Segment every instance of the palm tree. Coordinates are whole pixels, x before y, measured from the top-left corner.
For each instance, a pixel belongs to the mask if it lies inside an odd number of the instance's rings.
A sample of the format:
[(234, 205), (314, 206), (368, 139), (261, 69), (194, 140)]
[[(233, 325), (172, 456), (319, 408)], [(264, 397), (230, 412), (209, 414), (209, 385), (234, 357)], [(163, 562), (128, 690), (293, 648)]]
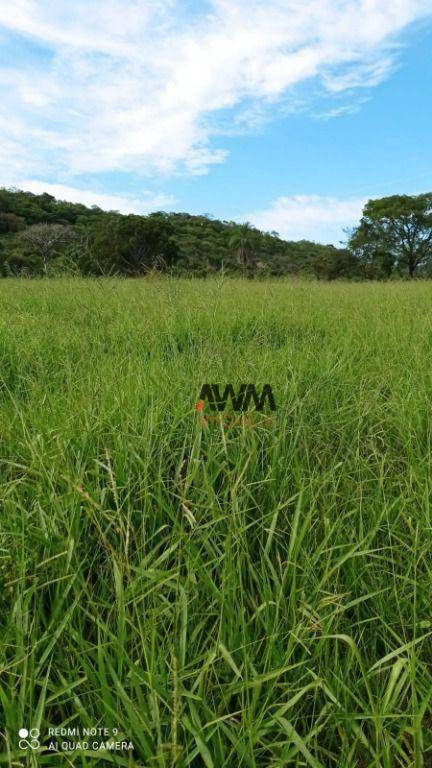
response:
[(229, 246), (237, 251), (238, 260), (244, 274), (245, 274), (252, 265), (253, 249), (253, 227), (247, 222), (240, 225), (237, 225), (230, 238)]

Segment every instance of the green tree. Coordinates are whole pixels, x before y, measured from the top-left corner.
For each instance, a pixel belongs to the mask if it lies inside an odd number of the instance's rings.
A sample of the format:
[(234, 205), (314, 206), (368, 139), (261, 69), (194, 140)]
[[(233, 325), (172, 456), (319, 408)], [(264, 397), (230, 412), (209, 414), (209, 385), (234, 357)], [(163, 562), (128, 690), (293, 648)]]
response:
[(349, 240), (349, 246), (357, 258), (365, 277), (389, 276), (394, 269), (407, 272), (410, 278), (414, 277), (417, 270), (426, 268), (432, 257), (432, 192), (416, 196), (398, 195), (369, 201), (363, 211), (363, 215), (359, 225), (352, 233)]
[(0, 212), (0, 235), (2, 235), (17, 232), (23, 228), (23, 222), (15, 213)]
[(166, 214), (153, 214), (146, 217), (135, 215), (106, 214), (99, 217), (91, 228), (89, 250), (87, 260), (87, 271), (105, 274), (110, 273), (118, 273), (133, 276), (138, 276), (155, 269), (163, 270), (175, 262), (178, 250), (172, 240), (172, 228)]
[(229, 242), (230, 247), (235, 250), (236, 250), (239, 264), (244, 274), (248, 272), (252, 272), (254, 267), (253, 256), (255, 238), (254, 237), (254, 230), (250, 224), (247, 222), (240, 225), (235, 225), (234, 230), (231, 235)]

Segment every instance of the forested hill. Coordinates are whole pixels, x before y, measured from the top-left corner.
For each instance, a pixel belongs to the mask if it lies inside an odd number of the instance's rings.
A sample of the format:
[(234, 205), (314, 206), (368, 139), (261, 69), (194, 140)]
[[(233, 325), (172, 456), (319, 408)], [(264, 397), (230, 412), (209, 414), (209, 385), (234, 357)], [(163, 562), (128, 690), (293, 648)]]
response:
[(3, 276), (22, 274), (34, 275), (67, 272), (98, 275), (110, 274), (141, 275), (153, 270), (168, 271), (175, 274), (195, 274), (201, 276), (219, 272), (222, 268), (228, 273), (241, 273), (249, 276), (299, 274), (307, 274), (324, 279), (353, 276), (356, 271), (356, 260), (348, 250), (306, 241), (295, 242), (282, 240), (276, 233), (264, 233), (249, 225), (217, 220), (205, 215), (195, 216), (184, 213), (153, 213), (147, 216), (126, 215), (58, 200), (48, 194), (36, 195), (29, 192), (4, 189), (0, 190), (0, 269)]

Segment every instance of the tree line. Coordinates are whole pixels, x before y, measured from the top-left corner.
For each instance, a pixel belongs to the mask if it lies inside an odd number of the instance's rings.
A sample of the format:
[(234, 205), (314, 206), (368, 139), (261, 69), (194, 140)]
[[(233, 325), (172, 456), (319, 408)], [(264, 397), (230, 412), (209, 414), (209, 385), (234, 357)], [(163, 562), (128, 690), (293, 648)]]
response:
[(346, 248), (312, 242), (283, 240), (276, 232), (262, 232), (248, 223), (240, 224), (230, 221), (220, 221), (206, 215), (196, 216), (185, 213), (156, 212), (145, 216), (106, 212), (97, 207), (59, 201), (49, 194), (35, 195), (29, 192), (2, 188), (0, 192), (0, 275), (5, 276), (33, 276), (63, 274), (142, 276), (154, 272), (168, 272), (175, 275), (207, 276), (222, 271), (252, 277), (292, 275), (307, 276), (322, 280), (347, 279), (388, 279), (394, 277), (432, 276), (432, 193), (413, 196), (394, 196), (368, 202), (357, 227), (347, 234)]

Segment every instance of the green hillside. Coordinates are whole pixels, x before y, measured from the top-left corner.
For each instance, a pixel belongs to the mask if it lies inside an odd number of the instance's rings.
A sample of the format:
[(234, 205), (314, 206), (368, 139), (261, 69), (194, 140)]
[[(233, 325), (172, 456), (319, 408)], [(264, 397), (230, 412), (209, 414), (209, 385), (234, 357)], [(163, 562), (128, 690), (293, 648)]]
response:
[(282, 240), (276, 233), (265, 233), (249, 225), (217, 220), (205, 215), (156, 212), (147, 216), (123, 215), (117, 212), (106, 212), (95, 206), (91, 207), (57, 200), (49, 194), (36, 195), (29, 192), (4, 189), (0, 190), (0, 269), (3, 276), (25, 274), (36, 275), (45, 271), (40, 246), (30, 239), (29, 227), (42, 227), (39, 237), (45, 237), (42, 225), (61, 225), (59, 241), (49, 255), (49, 269), (51, 273), (68, 272), (95, 275), (111, 274), (140, 275), (156, 269), (180, 275), (193, 274), (201, 276), (219, 272), (222, 268), (228, 273), (244, 273), (250, 276), (309, 275), (323, 279), (351, 277), (357, 273), (357, 262), (348, 250), (306, 241), (295, 242)]

